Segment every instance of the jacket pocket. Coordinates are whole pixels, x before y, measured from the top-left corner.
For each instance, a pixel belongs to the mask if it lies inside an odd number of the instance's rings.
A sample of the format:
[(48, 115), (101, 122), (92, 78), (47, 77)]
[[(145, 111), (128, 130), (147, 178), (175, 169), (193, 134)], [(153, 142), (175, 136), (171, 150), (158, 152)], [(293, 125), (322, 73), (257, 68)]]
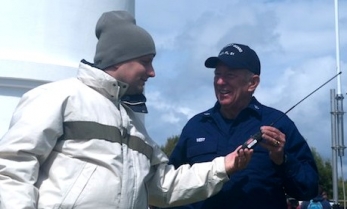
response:
[(71, 208), (73, 208), (76, 202), (80, 195), (83, 191), (85, 187), (95, 171), (97, 167), (98, 166), (93, 164), (87, 163), (85, 163), (83, 168), (79, 174), (77, 178), (71, 187), (67, 194), (63, 200), (61, 204), (62, 208), (66, 209)]
[(196, 142), (189, 144), (188, 143), (187, 153), (187, 157), (190, 159), (195, 161), (198, 157), (199, 159), (199, 161), (208, 161), (215, 158), (217, 153), (217, 148), (218, 144), (215, 142), (210, 142), (206, 140), (201, 142)]

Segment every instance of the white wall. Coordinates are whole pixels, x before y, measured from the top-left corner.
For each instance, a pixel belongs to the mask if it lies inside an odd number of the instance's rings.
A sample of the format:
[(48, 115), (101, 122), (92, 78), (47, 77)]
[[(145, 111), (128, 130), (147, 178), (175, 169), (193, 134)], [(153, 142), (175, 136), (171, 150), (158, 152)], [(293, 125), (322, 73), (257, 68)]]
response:
[(81, 58), (93, 62), (94, 51), (97, 40), (94, 33), (95, 25), (98, 19), (103, 12), (114, 10), (126, 10), (133, 14), (135, 9), (135, 0), (32, 0), (28, 1), (18, 0), (0, 0), (0, 25), (1, 29), (0, 46), (0, 138), (8, 128), (8, 126), (13, 112), (22, 94), (32, 88), (45, 83), (70, 77), (75, 76), (77, 67)]

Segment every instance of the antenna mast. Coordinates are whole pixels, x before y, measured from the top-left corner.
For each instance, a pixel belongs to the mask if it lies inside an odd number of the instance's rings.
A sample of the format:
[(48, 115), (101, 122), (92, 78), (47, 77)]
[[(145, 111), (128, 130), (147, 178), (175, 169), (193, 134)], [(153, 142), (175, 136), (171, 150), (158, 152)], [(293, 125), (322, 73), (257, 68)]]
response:
[[(337, 94), (335, 94), (335, 90), (333, 88), (330, 92), (331, 104), (331, 126), (332, 136), (331, 140), (332, 148), (332, 163), (333, 171), (332, 175), (333, 185), (333, 201), (334, 199), (333, 209), (339, 208), (338, 195), (338, 162), (339, 157), (341, 161), (342, 161), (342, 156), (344, 156), (344, 149), (346, 148), (344, 144), (343, 118), (344, 111), (343, 110), (343, 100), (344, 98), (341, 92), (341, 78), (339, 75), (337, 78)], [(338, 26), (339, 19), (339, 15), (338, 0), (335, 0), (335, 32), (336, 38), (335, 36), (336, 46), (336, 69), (337, 73), (341, 73), (340, 67), (339, 40), (339, 24)], [(342, 166), (342, 162), (341, 163), (341, 171), (343, 175)]]

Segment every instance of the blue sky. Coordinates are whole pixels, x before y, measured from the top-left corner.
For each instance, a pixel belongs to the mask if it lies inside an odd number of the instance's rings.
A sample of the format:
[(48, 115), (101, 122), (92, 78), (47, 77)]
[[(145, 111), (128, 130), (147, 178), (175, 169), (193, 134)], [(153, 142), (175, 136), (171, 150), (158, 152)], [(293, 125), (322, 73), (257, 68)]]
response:
[[(261, 0), (217, 0), (213, 1), (203, 0), (195, 0), (189, 1), (181, 0), (169, 1), (147, 0), (137, 0), (136, 5), (136, 16), (138, 24), (146, 29), (153, 35), (157, 48), (157, 55), (154, 61), (154, 66), (156, 70), (156, 77), (147, 81), (146, 92), (148, 100), (149, 113), (146, 117), (146, 124), (152, 138), (160, 144), (164, 144), (168, 137), (180, 134), (182, 128), (189, 118), (195, 114), (205, 110), (213, 105), (216, 101), (213, 90), (213, 70), (204, 68), (204, 62), (207, 57), (217, 55), (220, 49), (227, 44), (233, 42), (247, 44), (257, 52), (261, 60), (262, 69), (260, 85), (254, 95), (264, 104), (272, 106), (285, 112), (299, 101), (337, 73), (336, 66), (336, 43), (334, 1), (316, 0), (265, 1)], [(335, 89), (337, 94), (338, 86), (346, 98), (347, 82), (347, 72), (338, 77), (342, 81), (339, 86), (336, 78), (300, 104), (288, 113), (312, 148), (314, 146), (325, 159), (331, 159), (331, 138), (330, 89)], [(339, 0), (340, 69), (346, 72), (347, 40), (347, 13), (340, 11), (347, 11), (347, 0)]]

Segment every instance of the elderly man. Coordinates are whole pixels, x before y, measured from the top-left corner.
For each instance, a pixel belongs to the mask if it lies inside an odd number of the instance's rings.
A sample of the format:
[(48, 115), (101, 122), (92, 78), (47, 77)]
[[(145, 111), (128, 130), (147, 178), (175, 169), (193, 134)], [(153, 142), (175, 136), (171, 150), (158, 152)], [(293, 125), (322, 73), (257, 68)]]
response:
[[(260, 146), (248, 147), (254, 149), (253, 157), (246, 169), (232, 176), (219, 193), (205, 200), (182, 208), (199, 209), (210, 209), (214, 208), (223, 209), (286, 209), (286, 194), (300, 200), (307, 200), (316, 196), (318, 185), (318, 172), (310, 148), (294, 124), (284, 113), (260, 103), (253, 95), (260, 82), (260, 61), (255, 51), (246, 45), (234, 43), (226, 46), (222, 49), (217, 57), (210, 57), (205, 62), (205, 67), (214, 69), (214, 88), (217, 101), (213, 107), (192, 117), (184, 127), (177, 145), (171, 154), (170, 161), (176, 167), (185, 164), (195, 165), (196, 163), (207, 162), (217, 157), (222, 156), (249, 140), (252, 135), (259, 133), (262, 139)], [(279, 118), (283, 117), (273, 126), (268, 126)]]

